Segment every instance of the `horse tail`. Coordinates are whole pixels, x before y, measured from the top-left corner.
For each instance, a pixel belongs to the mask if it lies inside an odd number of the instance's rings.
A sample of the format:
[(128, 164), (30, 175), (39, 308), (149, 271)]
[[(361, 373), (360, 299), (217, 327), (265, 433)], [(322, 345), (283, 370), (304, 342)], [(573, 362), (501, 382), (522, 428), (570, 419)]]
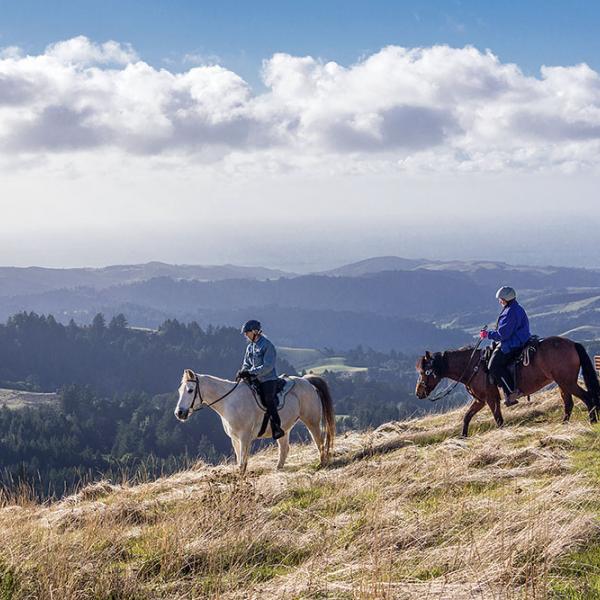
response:
[(332, 449), (335, 436), (335, 429), (336, 427), (333, 400), (327, 382), (322, 377), (313, 375), (304, 376), (315, 388), (320, 398), (322, 406), (325, 424), (326, 439), (325, 442), (325, 449), (328, 459)]
[(579, 357), (584, 380), (587, 390), (594, 398), (596, 406), (600, 406), (600, 382), (593, 364), (588, 354), (583, 345), (579, 343), (574, 343)]

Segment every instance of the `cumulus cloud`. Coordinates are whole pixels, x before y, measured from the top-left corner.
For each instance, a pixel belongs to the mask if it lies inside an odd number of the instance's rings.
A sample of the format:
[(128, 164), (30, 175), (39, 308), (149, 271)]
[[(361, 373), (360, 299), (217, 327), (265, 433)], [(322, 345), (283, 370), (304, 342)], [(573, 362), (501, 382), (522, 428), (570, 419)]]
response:
[(138, 56), (133, 49), (130, 44), (121, 44), (111, 40), (101, 44), (92, 43), (89, 39), (84, 36), (79, 36), (68, 40), (55, 43), (50, 45), (46, 48), (45, 55), (52, 57), (63, 63), (81, 64), (86, 65), (95, 63), (100, 64), (114, 63), (124, 65), (138, 60)]
[(324, 162), (325, 157), (333, 157), (342, 169), (378, 165), (385, 169), (438, 170), (447, 169), (490, 170), (598, 167), (600, 144), (600, 75), (586, 65), (543, 67), (538, 78), (524, 75), (515, 64), (504, 64), (493, 54), (470, 47), (458, 48), (443, 46), (411, 49), (389, 46), (349, 66), (279, 53), (264, 61), (262, 75), (267, 90), (256, 95), (239, 75), (217, 64), (201, 65), (180, 73), (156, 68), (140, 60), (131, 46), (112, 41), (97, 44), (82, 36), (50, 45), (42, 55), (26, 56), (16, 48), (0, 52), (0, 152), (25, 155), (72, 152), (109, 148), (131, 155), (175, 155), (197, 159), (303, 167)]
[(22, 55), (21, 49), (16, 46), (10, 46), (8, 47), (0, 48), (0, 59), (15, 58), (20, 58)]

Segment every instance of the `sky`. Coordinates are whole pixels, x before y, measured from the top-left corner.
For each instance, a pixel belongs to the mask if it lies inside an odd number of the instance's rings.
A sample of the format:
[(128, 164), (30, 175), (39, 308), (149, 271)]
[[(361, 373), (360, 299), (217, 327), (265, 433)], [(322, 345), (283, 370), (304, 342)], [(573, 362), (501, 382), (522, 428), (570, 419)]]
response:
[(593, 2), (291, 2), (75, 1), (0, 3), (0, 265), (97, 266), (158, 260), (181, 263), (265, 265), (299, 271), (317, 270), (376, 255), (436, 258), (485, 258), (521, 264), (557, 264), (600, 267), (598, 190), (600, 161), (600, 4)]

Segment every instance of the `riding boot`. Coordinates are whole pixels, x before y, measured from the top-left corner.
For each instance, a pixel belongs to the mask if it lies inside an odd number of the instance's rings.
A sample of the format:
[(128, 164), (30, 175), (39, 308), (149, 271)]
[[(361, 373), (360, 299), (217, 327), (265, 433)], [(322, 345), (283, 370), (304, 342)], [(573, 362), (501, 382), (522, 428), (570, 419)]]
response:
[(268, 381), (260, 383), (260, 388), (263, 402), (270, 419), (272, 433), (273, 439), (278, 439), (284, 436), (285, 432), (281, 427), (281, 423), (277, 408), (276, 392), (277, 388), (277, 381)]
[(270, 418), (272, 434), (273, 439), (277, 440), (285, 435), (285, 431), (281, 427), (281, 423), (280, 418), (276, 409), (269, 414)]
[(494, 351), (488, 365), (488, 369), (496, 384), (503, 390), (505, 398), (504, 404), (508, 407), (518, 404), (517, 397), (522, 395), (519, 390), (515, 389), (515, 383), (512, 379), (512, 375), (507, 365), (515, 356), (514, 352), (505, 354), (501, 352), (501, 347), (497, 347)]

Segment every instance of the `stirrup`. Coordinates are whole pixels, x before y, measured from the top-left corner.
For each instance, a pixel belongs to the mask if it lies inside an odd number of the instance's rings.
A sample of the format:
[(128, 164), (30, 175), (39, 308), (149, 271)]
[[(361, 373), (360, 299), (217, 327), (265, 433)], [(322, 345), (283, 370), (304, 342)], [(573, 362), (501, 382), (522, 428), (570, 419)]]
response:
[(522, 394), (518, 391), (520, 390), (516, 390), (505, 396), (504, 404), (508, 407), (518, 404), (518, 402), (517, 398), (521, 396)]

